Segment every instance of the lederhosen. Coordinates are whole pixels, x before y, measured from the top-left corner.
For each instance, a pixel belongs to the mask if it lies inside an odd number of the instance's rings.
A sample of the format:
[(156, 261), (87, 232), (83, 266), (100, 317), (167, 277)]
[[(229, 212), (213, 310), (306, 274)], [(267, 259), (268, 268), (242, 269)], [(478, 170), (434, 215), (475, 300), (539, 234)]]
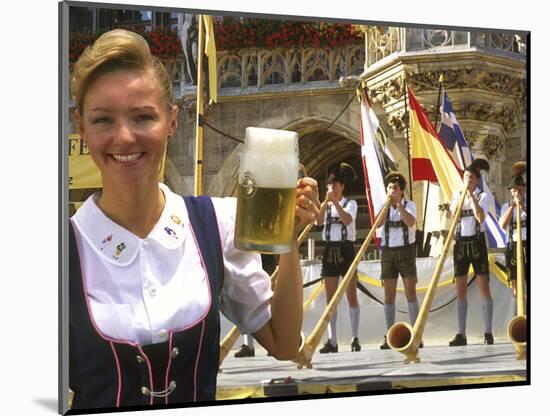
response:
[[(475, 222), (475, 235), (464, 237), (461, 234), (462, 229), (461, 222), (462, 218), (470, 217), (474, 217), (474, 212), (472, 209), (462, 209), (459, 222), (456, 229), (455, 238), (455, 244), (453, 253), (454, 261), (454, 276), (463, 276), (468, 274), (470, 263), (473, 267), (475, 274), (484, 274), (489, 275), (488, 253), (486, 244), (485, 233), (481, 231), (481, 224), (474, 218)], [(479, 192), (476, 197), (479, 201), (483, 192)]]
[[(344, 276), (355, 257), (354, 242), (347, 240), (347, 226), (342, 222), (340, 218), (336, 216), (332, 216), (332, 205), (327, 206), (325, 221), (325, 245), (322, 264), (321, 276), (327, 276), (331, 277)], [(341, 241), (331, 241), (331, 227), (335, 224), (340, 224), (341, 230)], [(342, 207), (344, 210), (350, 200), (346, 199)]]
[[(390, 221), (390, 213), (391, 209), (387, 209), (386, 218), (384, 226), (384, 245), (381, 258), (381, 279), (392, 278), (398, 278), (400, 273), (402, 277), (416, 277), (416, 245), (409, 243), (409, 231), (408, 227), (402, 219), (395, 221)], [(390, 247), (389, 242), (391, 229), (396, 229), (401, 227), (403, 235), (403, 246)], [(404, 200), (404, 208), (406, 209), (408, 200)]]
[(115, 341), (105, 338), (96, 329), (88, 309), (77, 243), (72, 225), (70, 230), (69, 333), (69, 386), (74, 392), (72, 409), (113, 408), (123, 406), (129, 408), (151, 405), (215, 400), (216, 376), (218, 371), (220, 326), (219, 313), (219, 294), (223, 285), (223, 257), (215, 213), (211, 200), (207, 197), (184, 197), (190, 223), (206, 268), (211, 296), (211, 306), (206, 316), (189, 328), (176, 332), (169, 331), (169, 337), (165, 342), (142, 346), (136, 343)]
[[(506, 251), (506, 264), (509, 271), (509, 280), (517, 280), (517, 242), (513, 241), (513, 237), (517, 232), (517, 217), (515, 220), (514, 217), (516, 212), (515, 209), (512, 215), (512, 219), (508, 227), (508, 239)], [(522, 239), (523, 245), (523, 256), (524, 270), (526, 269), (527, 261), (527, 241)], [(527, 226), (527, 220), (521, 220), (521, 227), (523, 228)], [(524, 275), (527, 279), (527, 275), (526, 273)]]

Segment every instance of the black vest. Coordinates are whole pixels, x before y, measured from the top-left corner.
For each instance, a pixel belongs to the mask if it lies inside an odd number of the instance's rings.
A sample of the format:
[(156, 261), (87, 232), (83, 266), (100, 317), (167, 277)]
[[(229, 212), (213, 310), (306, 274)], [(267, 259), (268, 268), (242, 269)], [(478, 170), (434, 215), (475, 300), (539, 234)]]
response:
[(207, 315), (192, 326), (176, 333), (169, 330), (166, 342), (142, 346), (127, 342), (112, 341), (105, 338), (95, 329), (88, 310), (78, 249), (72, 224), (70, 228), (69, 289), (69, 319), (70, 323), (69, 342), (69, 386), (74, 392), (72, 409), (111, 408), (121, 406), (139, 406), (143, 405), (215, 400), (217, 374), (219, 363), (220, 322), (219, 317), (219, 294), (223, 285), (223, 257), (215, 213), (211, 200), (207, 197), (184, 197), (192, 229), (205, 265), (210, 287), (211, 305)]

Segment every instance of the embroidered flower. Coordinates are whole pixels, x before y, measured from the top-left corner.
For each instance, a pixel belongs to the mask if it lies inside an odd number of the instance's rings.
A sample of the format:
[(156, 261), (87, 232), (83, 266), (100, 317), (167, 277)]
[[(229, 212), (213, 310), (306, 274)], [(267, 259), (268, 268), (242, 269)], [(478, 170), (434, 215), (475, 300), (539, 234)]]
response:
[[(104, 240), (103, 238), (102, 245), (104, 245), (111, 242), (112, 238), (112, 234), (108, 235)], [(103, 250), (103, 247), (99, 248), (102, 250)]]
[(125, 243), (123, 242), (122, 242), (118, 245), (117, 245), (115, 253), (113, 256), (114, 258), (118, 260), (122, 252), (126, 247)]
[(169, 235), (177, 239), (178, 239), (178, 238), (174, 230), (168, 227), (164, 227), (164, 229), (168, 235)]

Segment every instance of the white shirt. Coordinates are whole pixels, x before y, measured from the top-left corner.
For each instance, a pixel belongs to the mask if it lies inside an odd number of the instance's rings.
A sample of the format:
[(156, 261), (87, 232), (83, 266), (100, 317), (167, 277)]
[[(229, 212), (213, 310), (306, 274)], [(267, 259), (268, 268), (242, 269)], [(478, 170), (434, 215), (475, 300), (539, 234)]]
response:
[[(352, 217), (352, 222), (346, 226), (347, 233), (346, 240), (351, 241), (356, 241), (356, 219), (358, 206), (356, 200), (349, 200), (346, 207), (342, 209)], [(342, 241), (342, 224), (336, 223), (332, 223), (330, 227), (330, 241), (334, 242), (338, 242)], [(333, 203), (329, 201), (327, 205), (327, 213), (330, 206), (331, 217), (341, 218)], [(327, 226), (326, 215), (322, 234), (322, 238), (326, 241), (326, 232)], [(343, 207), (347, 199), (343, 197), (338, 203)]]
[[(403, 231), (402, 227), (389, 227), (389, 247), (399, 247), (405, 245)], [(393, 222), (402, 220), (401, 215), (398, 208), (394, 208), (391, 204), (389, 207), (389, 220)], [(405, 209), (409, 213), (416, 219), (416, 206), (413, 201), (407, 200)], [(408, 227), (408, 241), (410, 245), (415, 242), (416, 230), (416, 222), (412, 227)], [(385, 233), (385, 224), (377, 229), (377, 235), (379, 236), (382, 246), (384, 246), (386, 238)], [(384, 205), (381, 205), (376, 212), (380, 212)]]
[[(475, 226), (477, 221), (474, 216), (461, 217), (460, 224), (461, 230), (460, 235), (463, 237), (470, 237), (476, 235), (476, 230)], [(489, 199), (484, 191), (478, 201), (480, 206), (483, 210), (486, 218), (489, 211)], [(473, 210), (473, 205), (469, 196), (466, 196), (462, 209), (463, 210)], [(456, 193), (453, 197), (450, 207), (451, 212), (455, 211), (457, 206), (460, 193)], [(480, 232), (485, 232), (485, 221), (480, 224)], [(482, 192), (479, 187), (473, 193), (477, 196)]]
[[(170, 331), (181, 330), (194, 325), (206, 315), (213, 301), (208, 278), (192, 232), (183, 198), (172, 192), (164, 185), (159, 184), (166, 197), (166, 204), (159, 220), (147, 237), (142, 239), (110, 220), (96, 204), (98, 193), (90, 196), (72, 218), (78, 243), (85, 288), (92, 317), (99, 331), (108, 338), (139, 343), (143, 345), (167, 341)], [(233, 242), (236, 205), (236, 198), (213, 198), (224, 258), (224, 284), (221, 293), (221, 311), (238, 326), (241, 333), (253, 333), (262, 328), (271, 318), (270, 301), (272, 294), (269, 276), (263, 271), (260, 256), (235, 249)]]
[[(517, 221), (517, 208), (514, 207), (512, 217), (508, 225), (506, 236), (508, 243), (509, 239), (509, 230), (513, 221), (515, 224)], [(510, 206), (509, 202), (505, 202), (501, 208), (500, 216), (502, 217), (507, 210)], [(522, 240), (525, 241), (527, 237), (527, 227), (522, 225), (521, 232)], [(527, 219), (527, 214), (525, 210), (522, 210), (521, 215), (521, 220), (523, 221)], [(517, 241), (517, 229), (515, 229), (512, 236), (513, 241)]]

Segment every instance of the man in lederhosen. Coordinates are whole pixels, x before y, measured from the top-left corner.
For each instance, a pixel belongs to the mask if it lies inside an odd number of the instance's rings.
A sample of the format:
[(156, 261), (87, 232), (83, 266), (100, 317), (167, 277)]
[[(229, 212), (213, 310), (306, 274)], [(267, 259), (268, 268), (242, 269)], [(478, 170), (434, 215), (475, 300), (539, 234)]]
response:
[[(487, 194), (478, 187), (481, 177), (481, 170), (489, 170), (489, 163), (483, 159), (476, 159), (465, 170), (463, 178), (464, 183), (467, 187), (467, 195), (462, 207), (460, 219), (456, 229), (454, 252), (454, 271), (457, 295), (457, 308), (458, 332), (453, 340), (449, 342), (449, 346), (460, 346), (467, 345), (466, 329), (467, 307), (467, 293), (468, 285), (467, 276), (471, 264), (476, 277), (477, 285), (479, 289), (485, 329), (484, 338), (484, 343), (490, 345), (494, 343), (492, 332), (493, 300), (490, 293), (488, 254), (486, 242), (484, 222), (489, 208), (489, 200)], [(460, 193), (456, 193), (453, 198), (450, 208), (451, 216), (456, 210)]]
[[(503, 229), (507, 230), (507, 239), (506, 264), (509, 270), (509, 276), (512, 286), (512, 295), (514, 299), (514, 314), (517, 313), (517, 225), (517, 206), (519, 205), (521, 209), (521, 237), (523, 244), (523, 251), (524, 271), (527, 263), (527, 223), (526, 200), (526, 183), (522, 175), (526, 172), (526, 162), (518, 162), (513, 165), (512, 170), (513, 176), (510, 185), (508, 186), (511, 196), (511, 200), (503, 205), (501, 209), (500, 224)], [(525, 275), (526, 279), (529, 276)]]
[[(388, 194), (391, 198), (391, 203), (386, 215), (379, 229), (379, 234), (382, 247), (381, 264), (381, 278), (384, 289), (384, 311), (387, 329), (395, 323), (395, 303), (398, 278), (401, 274), (408, 304), (408, 308), (411, 325), (414, 325), (419, 311), (419, 307), (416, 292), (417, 273), (416, 268), (416, 247), (415, 243), (416, 225), (416, 207), (413, 201), (404, 199), (404, 193), (407, 183), (403, 175), (398, 172), (390, 172), (385, 178), (385, 184)], [(389, 349), (386, 335), (380, 349)]]
[[(323, 238), (326, 243), (323, 256), (321, 275), (324, 280), (327, 306), (338, 288), (338, 278), (345, 275), (354, 259), (355, 255), (354, 247), (356, 228), (357, 202), (345, 197), (357, 175), (351, 166), (342, 162), (330, 175), (327, 181), (328, 185), (326, 196), (327, 203), (318, 216), (317, 224), (324, 224), (323, 233)], [(352, 332), (351, 351), (360, 351), (361, 347), (358, 336), (360, 310), (357, 298), (357, 275), (356, 272), (346, 291)], [(337, 320), (336, 310), (328, 326), (329, 338), (325, 345), (318, 351), (321, 353), (333, 353), (338, 352), (336, 324)]]

